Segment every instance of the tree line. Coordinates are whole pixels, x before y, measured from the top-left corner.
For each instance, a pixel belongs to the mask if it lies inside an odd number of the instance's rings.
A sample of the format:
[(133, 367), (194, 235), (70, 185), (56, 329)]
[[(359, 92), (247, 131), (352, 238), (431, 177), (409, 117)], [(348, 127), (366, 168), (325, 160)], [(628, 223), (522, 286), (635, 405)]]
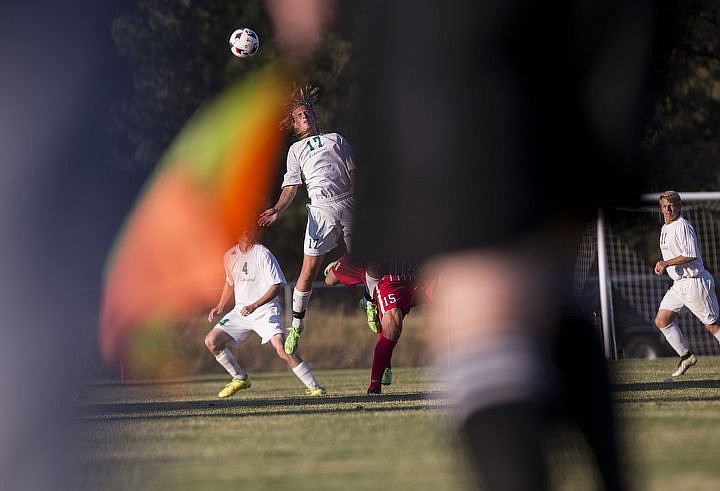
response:
[[(127, 63), (133, 90), (128, 97), (117, 101), (108, 111), (108, 128), (120, 141), (115, 153), (115, 163), (131, 172), (148, 172), (159, 162), (166, 148), (191, 115), (204, 103), (246, 74), (277, 59), (278, 53), (273, 41), (273, 28), (262, 0), (201, 2), (186, 0), (138, 0), (133, 8), (113, 21), (112, 35), (119, 53)], [(660, 27), (665, 42), (666, 70), (652, 75), (664, 81), (661, 92), (647, 95), (651, 108), (645, 128), (642, 147), (650, 164), (648, 170), (652, 191), (670, 188), (688, 191), (720, 190), (720, 40), (720, 6), (716, 0), (679, 0), (672, 3), (673, 12)], [(343, 132), (340, 124), (349, 111), (354, 91), (352, 41), (339, 23), (329, 29), (320, 48), (303, 68), (304, 79), (297, 83), (312, 82), (320, 87), (319, 120), (321, 127)], [(279, 258), (290, 280), (296, 278), (299, 268), (305, 220), (304, 197), (301, 192), (282, 219), (264, 233), (263, 239)], [(251, 27), (260, 35), (259, 54), (247, 59), (238, 59), (230, 54), (228, 38), (237, 27)], [(285, 159), (278, 163), (278, 193)]]

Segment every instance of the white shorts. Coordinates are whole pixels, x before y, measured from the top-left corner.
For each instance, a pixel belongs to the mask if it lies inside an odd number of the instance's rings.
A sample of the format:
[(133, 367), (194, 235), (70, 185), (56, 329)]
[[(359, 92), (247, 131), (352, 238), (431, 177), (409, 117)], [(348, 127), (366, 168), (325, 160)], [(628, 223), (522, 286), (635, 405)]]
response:
[(352, 226), (355, 209), (355, 201), (351, 195), (337, 200), (306, 204), (308, 215), (303, 251), (305, 255), (314, 256), (324, 255), (336, 248), (340, 240), (344, 241), (347, 251), (351, 249)]
[(718, 319), (719, 315), (718, 303), (713, 277), (706, 271), (699, 276), (694, 278), (683, 278), (676, 280), (661, 301), (659, 308), (678, 313), (686, 306), (704, 325), (714, 324)]
[(279, 307), (274, 305), (264, 306), (247, 316), (243, 316), (240, 312), (242, 306), (237, 306), (225, 315), (214, 327), (224, 331), (232, 337), (236, 342), (231, 343), (233, 347), (246, 339), (252, 332), (256, 332), (261, 338), (261, 344), (265, 344), (276, 334), (285, 334), (282, 326)]

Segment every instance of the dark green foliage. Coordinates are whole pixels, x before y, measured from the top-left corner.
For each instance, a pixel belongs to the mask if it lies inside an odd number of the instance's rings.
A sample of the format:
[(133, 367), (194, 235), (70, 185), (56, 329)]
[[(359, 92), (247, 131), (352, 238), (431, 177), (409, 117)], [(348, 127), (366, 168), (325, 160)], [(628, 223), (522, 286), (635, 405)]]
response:
[(653, 165), (655, 190), (674, 189), (689, 191), (713, 191), (720, 188), (720, 167), (717, 160), (720, 155), (720, 6), (716, 0), (689, 0), (681, 2), (667, 2), (666, 8), (674, 7), (672, 15), (667, 16), (669, 23), (663, 26), (663, 36), (668, 42), (666, 57), (670, 58), (665, 73), (654, 74), (668, 81), (665, 91), (658, 94), (644, 144)]
[(200, 105), (219, 92), (231, 82), (274, 56), (272, 44), (263, 38), (260, 55), (246, 60), (236, 59), (229, 51), (228, 38), (235, 28), (251, 25), (261, 33), (269, 32), (270, 23), (260, 1), (242, 2), (193, 2), (189, 0), (140, 0), (136, 10), (116, 19), (112, 27), (112, 34), (121, 55), (127, 59), (132, 76), (134, 92), (130, 100), (121, 101), (111, 110), (110, 119), (113, 130), (126, 134), (131, 144), (131, 154), (118, 156), (123, 164), (144, 169), (154, 166), (179, 130)]
[[(121, 56), (127, 58), (135, 92), (130, 100), (121, 101), (111, 110), (110, 119), (112, 130), (127, 135), (132, 145), (132, 154), (119, 156), (122, 164), (146, 169), (155, 165), (174, 136), (200, 105), (251, 71), (277, 59), (277, 51), (274, 44), (272, 24), (261, 0), (235, 1), (139, 0), (136, 9), (116, 19), (111, 30)], [(334, 126), (337, 116), (348, 105), (350, 44), (331, 31), (327, 36), (322, 49), (308, 64), (300, 84), (309, 81), (321, 87), (321, 99), (318, 107), (321, 124), (330, 128)], [(238, 59), (229, 52), (228, 38), (237, 27), (251, 27), (260, 35), (261, 43), (258, 54), (248, 59)]]
[[(272, 24), (262, 0), (230, 1), (155, 0), (138, 0), (136, 8), (116, 19), (112, 27), (112, 34), (121, 57), (126, 58), (132, 79), (133, 91), (130, 99), (119, 101), (109, 111), (110, 130), (128, 140), (128, 150), (115, 156), (119, 165), (145, 174), (158, 163), (169, 144), (196, 110), (214, 96), (255, 69), (278, 59)], [(320, 126), (327, 131), (343, 131), (335, 125), (351, 102), (350, 43), (334, 31), (329, 31), (319, 51), (305, 66), (298, 84), (309, 82), (320, 87), (320, 98), (317, 108)], [(302, 243), (306, 213), (304, 205), (307, 200), (303, 190), (298, 195), (290, 209), (261, 238), (277, 255), (290, 281), (296, 277), (302, 260)], [(228, 41), (230, 34), (238, 27), (251, 27), (260, 36), (260, 49), (255, 56), (245, 59), (236, 58), (230, 53)], [(271, 206), (279, 193), (285, 164), (284, 151), (278, 164), (277, 185), (267, 207)]]
[[(111, 130), (129, 140), (129, 150), (117, 155), (118, 164), (145, 172), (155, 166), (172, 139), (198, 107), (250, 71), (278, 59), (273, 27), (262, 0), (228, 1), (158, 0), (138, 0), (136, 8), (117, 19), (113, 24), (112, 33), (120, 53), (127, 60), (134, 89), (133, 95), (127, 100), (118, 101), (109, 114)], [(720, 7), (716, 0), (683, 0), (663, 3), (667, 10), (661, 30), (666, 63), (652, 75), (659, 83), (659, 91), (646, 95), (649, 113), (642, 145), (649, 163), (647, 193), (671, 188), (686, 191), (699, 191), (720, 189), (720, 47)], [(318, 112), (321, 129), (343, 132), (340, 123), (353, 117), (348, 112), (355, 89), (352, 74), (352, 43), (334, 28), (327, 32), (319, 51), (303, 68), (298, 84), (313, 83), (321, 88)], [(263, 240), (277, 255), (290, 281), (296, 278), (302, 258), (301, 245), (305, 223), (305, 197), (301, 191), (289, 210), (265, 233)], [(259, 53), (252, 58), (240, 60), (231, 55), (227, 41), (231, 32), (238, 27), (251, 27), (259, 34), (261, 41)], [(272, 206), (279, 192), (284, 165), (284, 155), (278, 163), (277, 187), (267, 206)]]

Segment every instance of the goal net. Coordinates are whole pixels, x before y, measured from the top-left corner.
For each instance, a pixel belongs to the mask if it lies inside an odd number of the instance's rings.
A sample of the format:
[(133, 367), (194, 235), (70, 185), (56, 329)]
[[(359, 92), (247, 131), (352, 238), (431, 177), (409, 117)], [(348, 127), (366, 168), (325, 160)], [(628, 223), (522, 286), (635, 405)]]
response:
[[(656, 261), (660, 260), (659, 233), (663, 222), (657, 201), (659, 194), (642, 196), (647, 205), (639, 208), (605, 210), (600, 214), (597, 222), (588, 227), (579, 248), (576, 266), (575, 291), (583, 310), (594, 316), (596, 324), (605, 344), (606, 356), (610, 358), (651, 357), (674, 354), (653, 324), (660, 301), (672, 282), (667, 275), (657, 276), (653, 271)], [(705, 268), (715, 277), (716, 291), (720, 279), (720, 193), (680, 193), (683, 200), (682, 214), (694, 226)], [(716, 340), (690, 312), (684, 309), (678, 317), (677, 322), (694, 352), (706, 355), (720, 355), (720, 346)]]

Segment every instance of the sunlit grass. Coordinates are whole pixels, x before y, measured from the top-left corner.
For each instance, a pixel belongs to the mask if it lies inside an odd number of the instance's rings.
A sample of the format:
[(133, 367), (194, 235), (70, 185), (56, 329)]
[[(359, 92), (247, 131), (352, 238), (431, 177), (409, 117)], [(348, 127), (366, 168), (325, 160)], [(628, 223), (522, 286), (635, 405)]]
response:
[[(440, 383), (442, 371), (397, 367), (393, 384), (378, 397), (365, 396), (369, 369), (316, 370), (317, 379), (330, 390), (327, 398), (306, 398), (302, 385), (292, 373), (285, 371), (253, 373), (253, 386), (224, 401), (215, 396), (227, 378), (215, 375), (133, 383), (100, 383), (88, 385), (88, 399), (78, 405), (74, 428), (76, 473), (74, 489), (133, 490), (214, 490), (226, 487), (245, 490), (331, 490), (466, 491), (471, 489), (457, 442), (445, 423), (450, 402)], [(649, 361), (629, 360), (611, 362), (612, 393), (622, 433), (624, 451), (621, 456), (634, 491), (716, 490), (720, 483), (720, 467), (715, 464), (720, 451), (720, 357), (705, 357), (683, 377), (673, 382), (664, 381), (676, 366), (673, 358)], [(585, 446), (559, 433), (548, 456), (554, 466), (553, 477), (557, 489), (590, 491), (597, 488), (589, 468), (590, 456)]]

